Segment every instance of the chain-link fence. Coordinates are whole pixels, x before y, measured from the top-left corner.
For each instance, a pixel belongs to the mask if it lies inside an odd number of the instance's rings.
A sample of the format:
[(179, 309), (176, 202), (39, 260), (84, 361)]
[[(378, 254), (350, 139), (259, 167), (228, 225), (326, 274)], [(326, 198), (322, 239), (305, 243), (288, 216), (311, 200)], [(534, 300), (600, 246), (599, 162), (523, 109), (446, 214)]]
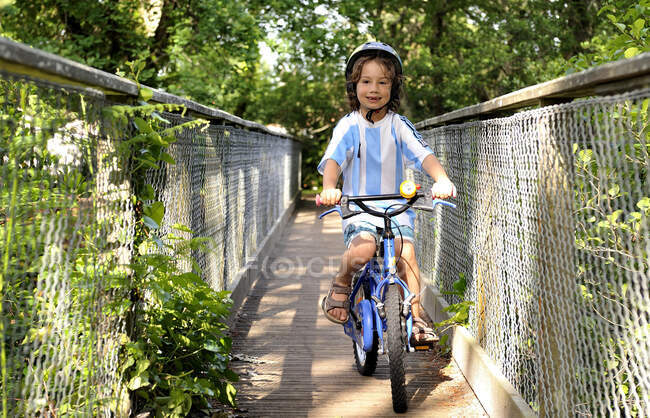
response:
[[(133, 245), (135, 222), (141, 214), (133, 204), (131, 169), (134, 159), (117, 151), (135, 129), (131, 121), (109, 122), (105, 110), (114, 103), (97, 89), (72, 87), (0, 72), (0, 293), (2, 302), (0, 314), (0, 416), (120, 416), (128, 413), (128, 394), (119, 369), (118, 356), (132, 322), (129, 265), (137, 250)], [(163, 163), (147, 172), (157, 199), (165, 203), (164, 225), (183, 224), (188, 228), (176, 233), (208, 238), (209, 250), (195, 253), (203, 278), (215, 289), (231, 289), (233, 279), (298, 192), (300, 144), (286, 137), (249, 130), (242, 126), (225, 126), (216, 121), (206, 128), (184, 128), (168, 151), (176, 163)], [(173, 127), (191, 118), (162, 112), (157, 116)]]
[[(468, 284), (465, 299), (474, 302), (467, 328), (517, 390), (540, 416), (650, 416), (650, 294), (649, 283), (650, 215), (650, 150), (649, 89), (615, 96), (588, 99), (518, 113), (512, 116), (433, 128), (422, 133), (458, 187), (457, 210), (440, 210), (434, 215), (418, 214), (419, 251), (422, 268), (442, 290), (451, 290), (453, 282), (464, 276)], [(416, 174), (416, 181), (431, 184), (429, 179)], [(456, 296), (446, 296), (450, 303), (460, 302)]]

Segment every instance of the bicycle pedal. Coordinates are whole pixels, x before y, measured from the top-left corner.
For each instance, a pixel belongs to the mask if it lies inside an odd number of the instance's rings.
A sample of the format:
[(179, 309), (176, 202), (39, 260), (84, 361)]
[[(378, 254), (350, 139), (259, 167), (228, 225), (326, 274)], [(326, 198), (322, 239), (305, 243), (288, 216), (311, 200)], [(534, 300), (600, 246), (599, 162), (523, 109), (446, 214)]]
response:
[(428, 351), (432, 350), (437, 349), (438, 345), (438, 339), (434, 340), (436, 341), (432, 341), (425, 343), (417, 343), (411, 346), (416, 350), (414, 351)]
[(418, 346), (414, 346), (415, 351), (428, 351), (432, 349), (433, 347), (430, 345), (416, 345)]

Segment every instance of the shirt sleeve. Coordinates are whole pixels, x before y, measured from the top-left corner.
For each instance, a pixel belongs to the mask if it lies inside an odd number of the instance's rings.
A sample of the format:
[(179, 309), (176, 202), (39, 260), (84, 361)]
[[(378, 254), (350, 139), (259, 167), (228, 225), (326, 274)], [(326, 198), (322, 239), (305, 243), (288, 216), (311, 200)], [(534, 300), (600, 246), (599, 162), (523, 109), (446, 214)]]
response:
[(345, 120), (348, 118), (344, 118), (338, 123), (333, 132), (332, 137), (318, 166), (318, 171), (322, 176), (327, 160), (330, 159), (335, 160), (342, 170), (346, 167), (353, 154), (354, 148), (354, 139), (351, 133), (352, 126)]
[(424, 140), (421, 135), (410, 121), (405, 116), (400, 116), (399, 121), (399, 134), (401, 138), (401, 145), (407, 168), (423, 171), (422, 164), (425, 158), (429, 155), (434, 155), (430, 147)]

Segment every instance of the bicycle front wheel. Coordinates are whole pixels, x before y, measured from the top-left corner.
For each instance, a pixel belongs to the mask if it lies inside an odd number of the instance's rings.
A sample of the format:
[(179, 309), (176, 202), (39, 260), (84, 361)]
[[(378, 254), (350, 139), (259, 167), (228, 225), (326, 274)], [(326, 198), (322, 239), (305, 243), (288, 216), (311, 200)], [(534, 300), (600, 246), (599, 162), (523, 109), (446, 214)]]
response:
[[(352, 341), (356, 366), (359, 373), (365, 376), (370, 376), (375, 372), (378, 358), (378, 337), (376, 332), (373, 332), (373, 336), (372, 347), (370, 351), (366, 352), (363, 347), (358, 344), (355, 340)], [(366, 281), (364, 281), (357, 295), (358, 300), (364, 299), (371, 300), (370, 284)], [(362, 272), (358, 272), (354, 277), (352, 284), (352, 288), (360, 278)]]
[(399, 285), (392, 284), (387, 286), (384, 303), (386, 315), (387, 329), (387, 344), (389, 363), (391, 387), (393, 407), (394, 411), (398, 413), (407, 411), (407, 397), (405, 385), (405, 343), (403, 337), (403, 328), (401, 310), (401, 302), (402, 298)]

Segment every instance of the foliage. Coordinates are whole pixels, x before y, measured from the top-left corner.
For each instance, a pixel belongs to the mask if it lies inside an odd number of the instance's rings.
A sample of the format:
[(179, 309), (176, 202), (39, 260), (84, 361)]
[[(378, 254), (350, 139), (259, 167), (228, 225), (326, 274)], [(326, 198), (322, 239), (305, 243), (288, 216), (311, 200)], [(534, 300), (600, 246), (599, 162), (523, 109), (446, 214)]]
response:
[(641, 53), (650, 51), (650, 0), (608, 0), (598, 12), (598, 16), (607, 18), (602, 20), (593, 38), (584, 41), (582, 45), (585, 51), (574, 56), (570, 59), (568, 72), (580, 71), (612, 61), (627, 58), (631, 58)]
[[(197, 126), (205, 126), (205, 121), (197, 120), (171, 127), (164, 126), (170, 124), (156, 112), (163, 110), (179, 110), (173, 105), (143, 105), (134, 107), (113, 106), (104, 110), (111, 120), (131, 120), (135, 128), (135, 135), (120, 144), (120, 153), (133, 156), (133, 187), (137, 206), (141, 211), (136, 227), (135, 245), (139, 249), (130, 266), (133, 273), (132, 299), (134, 303), (134, 316), (137, 320), (132, 341), (127, 344), (121, 369), (128, 381), (127, 386), (135, 394), (135, 413), (155, 409), (157, 416), (182, 417), (188, 414), (193, 405), (207, 405), (208, 399), (215, 398), (234, 407), (236, 390), (230, 382), (237, 380), (237, 375), (228, 368), (231, 340), (225, 333), (227, 329), (225, 324), (231, 302), (226, 291), (216, 292), (203, 282), (198, 273), (200, 269), (191, 257), (192, 251), (206, 250), (205, 238), (184, 239), (172, 232), (161, 235), (165, 208), (163, 203), (155, 200), (155, 193), (152, 187), (144, 181), (146, 169), (160, 169), (160, 164), (175, 165), (172, 156), (165, 151), (175, 140), (175, 133)], [(189, 260), (197, 272), (185, 272), (180, 269), (183, 259)], [(172, 225), (171, 230), (192, 234), (185, 225)], [(151, 94), (143, 88), (140, 95), (145, 99)]]
[[(647, 247), (647, 229), (650, 224), (650, 202), (648, 178), (648, 168), (650, 164), (650, 123), (648, 110), (650, 99), (639, 101), (628, 101), (609, 114), (592, 116), (592, 122), (602, 133), (604, 128), (616, 126), (615, 136), (595, 137), (592, 144), (578, 143), (573, 144), (575, 177), (574, 204), (576, 213), (575, 246), (578, 257), (576, 283), (580, 291), (580, 309), (584, 313), (577, 325), (581, 332), (589, 337), (588, 350), (599, 352), (598, 362), (588, 361), (579, 371), (581, 380), (589, 382), (599, 373), (614, 382), (618, 394), (630, 403), (633, 416), (638, 413), (634, 400), (638, 396), (642, 397), (641, 386), (636, 383), (640, 376), (619, 365), (635, 362), (634, 345), (643, 345), (648, 336), (647, 329), (633, 318), (643, 314), (643, 308), (635, 306), (633, 294), (643, 276), (650, 268)], [(613, 401), (610, 399), (598, 399), (598, 395), (593, 394), (593, 399), (582, 399), (582, 404), (589, 405)], [(599, 147), (608, 143), (608, 158), (601, 158)], [(606, 323), (605, 331), (597, 325), (596, 317)], [(612, 316), (611, 312), (619, 312), (623, 307), (626, 314)], [(618, 137), (630, 140), (614, 140)], [(631, 388), (636, 387), (636, 394)]]
[[(439, 333), (442, 333), (455, 326), (467, 326), (469, 322), (469, 311), (474, 306), (474, 302), (472, 301), (465, 300), (465, 296), (467, 284), (466, 278), (464, 274), (460, 272), (459, 277), (452, 285), (453, 290), (449, 291), (442, 291), (441, 294), (452, 295), (458, 297), (460, 302), (453, 303), (444, 308), (443, 307), (443, 312), (447, 312), (453, 315), (447, 319), (434, 324), (435, 328), (439, 328)], [(439, 343), (445, 353), (450, 351), (448, 340), (449, 335), (445, 334), (440, 339)]]
[[(581, 52), (604, 17), (596, 14), (605, 0), (578, 1), (506, 0), (495, 2), (486, 0), (431, 2), (385, 1), (297, 0), (264, 2), (259, 0), (236, 2), (221, 0), (164, 1), (136, 0), (78, 3), (59, 0), (18, 1), (0, 11), (0, 31), (3, 35), (111, 72), (127, 73), (127, 61), (143, 61), (145, 69), (139, 79), (145, 84), (160, 88), (259, 122), (279, 124), (310, 143), (303, 150), (303, 184), (311, 186), (321, 182), (315, 168), (338, 119), (348, 112), (344, 89), (343, 70), (346, 57), (355, 46), (370, 39), (379, 39), (395, 46), (405, 62), (406, 90), (401, 113), (416, 121), (495, 97), (563, 74), (566, 59)], [(279, 56), (273, 68), (265, 67), (258, 47), (263, 40)]]
[(133, 0), (82, 2), (72, 2), (65, 0), (17, 0), (12, 4), (0, 10), (0, 35), (8, 37), (111, 73), (129, 74), (127, 62), (142, 61), (146, 66), (139, 79), (142, 83), (236, 113), (242, 114), (258, 86), (259, 54), (258, 43), (264, 36), (263, 31), (244, 3), (224, 0), (193, 0), (189, 1)]
[[(65, 129), (79, 118), (91, 126), (95, 121), (82, 97), (76, 96), (64, 101), (58, 96), (42, 99), (38, 87), (17, 81), (1, 79), (0, 84), (0, 159), (2, 170), (2, 181), (0, 189), (0, 241), (3, 245), (0, 275), (2, 374), (2, 412), (11, 411), (13, 406), (26, 415), (34, 415), (39, 408), (64, 412), (80, 411), (87, 407), (86, 397), (96, 397), (93, 373), (85, 354), (97, 337), (95, 319), (84, 314), (93, 301), (93, 288), (90, 284), (99, 276), (113, 273), (108, 266), (93, 262), (93, 255), (105, 250), (106, 242), (87, 240), (96, 228), (103, 228), (102, 221), (87, 222), (89, 197), (94, 185), (85, 178), (92, 166), (76, 166), (62, 162), (68, 156), (55, 152), (48, 146), (53, 139), (66, 143)], [(52, 386), (31, 403), (13, 404), (15, 397), (20, 395), (27, 374), (45, 387), (49, 376), (56, 374), (57, 366), (43, 360), (55, 357), (63, 344), (68, 355), (77, 360), (64, 365), (71, 382), (68, 387)], [(69, 292), (52, 289), (44, 294), (40, 289), (57, 280), (57, 274), (66, 275)], [(80, 143), (76, 149), (78, 162), (88, 154), (89, 143)], [(44, 239), (40, 235), (50, 225), (58, 225), (57, 232)], [(55, 318), (49, 314), (57, 308), (61, 314)], [(23, 350), (32, 350), (28, 357), (20, 354)], [(52, 399), (58, 398), (61, 404), (52, 405)], [(109, 323), (114, 319), (108, 314), (105, 321)]]
[[(178, 244), (166, 247), (174, 251), (172, 256), (158, 253), (158, 244), (152, 239), (140, 244), (138, 261), (133, 266), (139, 287), (136, 291), (140, 304), (136, 314), (141, 325), (136, 328), (137, 338), (126, 345), (126, 355), (121, 369), (126, 375), (128, 389), (135, 392), (135, 413), (154, 409), (158, 415), (172, 417), (185, 417), (194, 404), (206, 405), (209, 399), (217, 399), (225, 404), (234, 406), (236, 389), (228, 382), (237, 380), (237, 375), (228, 368), (231, 339), (225, 335), (226, 327), (224, 323), (229, 313), (230, 302), (225, 291), (215, 292), (194, 273), (183, 273), (176, 267), (180, 253)], [(203, 244), (198, 238), (184, 243), (186, 251), (198, 248)]]
[[(114, 398), (105, 399), (106, 382), (115, 379), (115, 371), (106, 369), (104, 354), (118, 351), (122, 343), (121, 372), (128, 378), (123, 384), (133, 391), (134, 410), (154, 410), (165, 416), (185, 416), (192, 405), (205, 404), (210, 397), (234, 405), (235, 390), (230, 382), (238, 378), (228, 367), (230, 344), (224, 323), (231, 303), (225, 292), (214, 292), (194, 273), (179, 270), (179, 259), (190, 259), (190, 252), (205, 248), (204, 239), (181, 239), (173, 234), (160, 233), (165, 209), (146, 180), (146, 171), (175, 163), (167, 149), (181, 130), (206, 125), (200, 120), (171, 127), (159, 112), (183, 110), (175, 105), (114, 106), (99, 112), (103, 102), (89, 102), (85, 96), (4, 78), (0, 80), (0, 180), (0, 246), (0, 337), (1, 365), (0, 397), (3, 414), (31, 415), (103, 415), (108, 410), (119, 417), (129, 409), (128, 392), (112, 387)], [(111, 195), (111, 187), (124, 185), (125, 173), (130, 173), (131, 198), (136, 209), (136, 252), (126, 266), (118, 251), (135, 238), (119, 228), (133, 213), (116, 208), (126, 196)], [(98, 143), (100, 124), (109, 138), (119, 138), (130, 132), (129, 139)], [(135, 325), (128, 336), (121, 331), (125, 316)], [(151, 97), (151, 91), (141, 89), (141, 102)], [(183, 225), (174, 225), (175, 231), (191, 232)], [(112, 164), (119, 161), (125, 169), (114, 171)], [(20, 398), (24, 392), (31, 393), (29, 403)]]
[(259, 114), (250, 117), (283, 124), (294, 134), (307, 137), (311, 144), (303, 149), (303, 182), (305, 186), (316, 186), (321, 180), (315, 169), (338, 119), (348, 112), (344, 86), (343, 71), (346, 57), (357, 45), (368, 40), (377, 39), (391, 44), (398, 50), (405, 64), (405, 95), (400, 112), (416, 121), (492, 98), (561, 75), (567, 58), (582, 50), (581, 43), (591, 37), (598, 18), (596, 14), (601, 1), (571, 1), (551, 2), (540, 0), (509, 0), (497, 2), (482, 0), (451, 0), (443, 2), (420, 2), (371, 0), (363, 2), (353, 1), (310, 2), (310, 10), (305, 11), (302, 2), (269, 2), (264, 10), (270, 25), (269, 33), (274, 37), (273, 47), (280, 57), (276, 70), (276, 81), (259, 98)]
[[(606, 115), (596, 114), (591, 117), (591, 124), (602, 129), (614, 124), (616, 131), (614, 138), (596, 136), (591, 143), (575, 142), (573, 146), (575, 178), (574, 203), (576, 211), (575, 243), (578, 255), (577, 278), (583, 311), (590, 313), (583, 316), (578, 326), (583, 334), (589, 336), (591, 349), (600, 352), (598, 359), (602, 364), (586, 361), (586, 367), (579, 369), (579, 378), (585, 382), (607, 378), (613, 382), (617, 394), (630, 403), (630, 414), (637, 415), (634, 399), (643, 396), (635, 380), (639, 378), (619, 365), (635, 361), (633, 349), (629, 342), (642, 344), (648, 338), (646, 330), (633, 320), (637, 308), (631, 304), (631, 290), (637, 285), (628, 272), (643, 272), (649, 269), (645, 231), (650, 218), (650, 196), (645, 196), (649, 186), (647, 182), (650, 163), (650, 122), (648, 118), (648, 107), (650, 100), (628, 101)], [(593, 37), (583, 42), (584, 51), (570, 59), (568, 73), (583, 70), (612, 61), (632, 57), (650, 50), (650, 30), (647, 25), (650, 12), (650, 1), (608, 0), (598, 12), (601, 21)], [(611, 399), (599, 399), (599, 395), (592, 394), (593, 399), (580, 399), (584, 405), (613, 402)], [(597, 327), (592, 315), (598, 318), (607, 318), (608, 329), (606, 333)], [(612, 157), (605, 159), (599, 158), (599, 149), (604, 143), (608, 144)], [(610, 311), (618, 311), (622, 307), (630, 311), (622, 318), (608, 318)], [(612, 141), (617, 135), (626, 141)], [(637, 387), (637, 393), (632, 392), (631, 387)]]

